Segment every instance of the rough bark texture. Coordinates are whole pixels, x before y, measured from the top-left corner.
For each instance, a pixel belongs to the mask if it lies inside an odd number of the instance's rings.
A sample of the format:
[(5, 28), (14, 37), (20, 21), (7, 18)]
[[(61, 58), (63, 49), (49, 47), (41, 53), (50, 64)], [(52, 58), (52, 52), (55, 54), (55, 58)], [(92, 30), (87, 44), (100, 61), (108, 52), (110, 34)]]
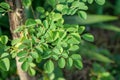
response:
[[(21, 0), (6, 0), (7, 4), (8, 2), (10, 6), (12, 10), (13, 11), (8, 12), (10, 26), (10, 30), (13, 38), (14, 39), (22, 36), (21, 35), (20, 33), (14, 33), (14, 30), (20, 26), (21, 24), (22, 26), (23, 20), (23, 10)], [(21, 63), (19, 62), (18, 61), (19, 58), (17, 56), (16, 59), (17, 71), (20, 78), (20, 80), (36, 80), (34, 79), (29, 76), (28, 75), (28, 74), (21, 69)]]

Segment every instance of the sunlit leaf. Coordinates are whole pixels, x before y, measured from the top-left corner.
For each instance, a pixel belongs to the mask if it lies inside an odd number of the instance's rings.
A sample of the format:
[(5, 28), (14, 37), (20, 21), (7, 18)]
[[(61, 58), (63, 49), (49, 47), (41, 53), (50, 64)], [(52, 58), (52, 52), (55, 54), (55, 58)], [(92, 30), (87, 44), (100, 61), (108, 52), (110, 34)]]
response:
[(2, 8), (7, 10), (11, 8), (10, 7), (9, 4), (5, 2), (1, 2), (0, 4), (0, 8), (1, 6)]
[(68, 58), (67, 63), (67, 67), (70, 68), (73, 66), (73, 59), (72, 58)]
[(82, 37), (84, 39), (87, 41), (93, 42), (94, 40), (94, 36), (92, 34), (86, 33), (87, 34), (83, 34)]
[(36, 25), (36, 21), (32, 19), (27, 19), (27, 21), (25, 23), (26, 27), (36, 26), (34, 25)]
[(87, 0), (89, 4), (92, 4), (94, 0)]
[(46, 73), (52, 73), (54, 69), (54, 63), (50, 60), (48, 60), (44, 65), (44, 69)]
[(60, 68), (64, 68), (65, 67), (65, 63), (66, 63), (64, 58), (61, 57), (58, 61), (58, 65)]
[(72, 54), (71, 57), (72, 59), (77, 60), (82, 60), (81, 56), (79, 55), (81, 54)]
[(87, 13), (83, 11), (79, 11), (78, 14), (79, 17), (83, 19), (87, 19)]
[(34, 69), (30, 67), (28, 71), (29, 75), (31, 76), (35, 76), (36, 72), (35, 69)]
[(7, 44), (8, 40), (8, 37), (6, 36), (1, 36), (0, 39), (1, 37), (0, 41), (4, 44)]
[(8, 58), (3, 58), (5, 59), (0, 60), (0, 68), (5, 71), (8, 71), (10, 67), (10, 62)]
[(96, 3), (100, 5), (103, 5), (105, 2), (105, 0), (95, 0)]
[(74, 60), (74, 63), (75, 67), (81, 70), (83, 67), (82, 61), (80, 60)]
[(32, 2), (31, 0), (22, 0), (23, 5), (27, 8), (29, 8), (31, 6)]
[(22, 63), (22, 66), (21, 66), (24, 71), (27, 71), (29, 67), (29, 63), (26, 61)]

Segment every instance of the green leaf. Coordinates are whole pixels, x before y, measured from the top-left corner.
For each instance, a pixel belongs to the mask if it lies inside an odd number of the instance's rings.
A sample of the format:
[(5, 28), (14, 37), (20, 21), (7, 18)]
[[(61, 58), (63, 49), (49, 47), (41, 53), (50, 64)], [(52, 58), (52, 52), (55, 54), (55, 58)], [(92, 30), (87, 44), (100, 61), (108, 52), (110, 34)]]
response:
[(54, 13), (54, 19), (53, 17), (54, 21), (57, 21), (62, 18), (62, 15), (60, 13), (56, 13), (55, 15)]
[(22, 43), (26, 45), (26, 44), (30, 44), (31, 43), (31, 39), (22, 39)]
[(22, 0), (23, 5), (27, 8), (29, 8), (31, 6), (32, 2), (32, 0)]
[(36, 10), (41, 13), (44, 13), (45, 11), (46, 10), (42, 7), (37, 7)]
[(100, 5), (103, 5), (105, 2), (105, 0), (95, 0), (96, 3)]
[(79, 17), (85, 20), (86, 18), (87, 20), (87, 13), (84, 11), (79, 11), (78, 14)]
[(0, 12), (4, 12), (6, 11), (2, 8), (0, 8)]
[(40, 57), (39, 56), (37, 52), (32, 52), (30, 53), (32, 57), (36, 59), (36, 58)]
[(70, 68), (73, 66), (73, 59), (72, 58), (68, 58), (67, 63), (67, 67)]
[(8, 40), (8, 37), (6, 36), (2, 36), (0, 37), (1, 39), (1, 43), (3, 44), (7, 44)]
[(67, 0), (68, 3), (70, 3), (74, 1), (75, 0)]
[(10, 62), (8, 58), (5, 58), (1, 60), (0, 63), (0, 68), (5, 71), (8, 71), (10, 67)]
[(66, 42), (63, 42), (61, 43), (62, 47), (66, 48), (68, 45)]
[(31, 27), (36, 25), (37, 24), (35, 20), (31, 19), (27, 19), (27, 21), (25, 23), (26, 27)]
[(36, 72), (33, 68), (30, 67), (28, 71), (28, 74), (31, 76), (35, 76)]
[(65, 0), (57, 0), (60, 2), (58, 3), (63, 3), (67, 1)]
[(51, 57), (51, 51), (47, 49), (46, 50), (42, 56), (43, 59), (47, 59)]
[(39, 19), (35, 19), (35, 20), (37, 24), (41, 24), (43, 22)]
[(79, 34), (82, 34), (85, 29), (85, 27), (84, 26), (80, 26), (78, 29)]
[(58, 48), (54, 48), (53, 51), (53, 52), (57, 54), (61, 54), (60, 50)]
[(54, 70), (54, 63), (50, 60), (48, 60), (44, 65), (44, 69), (46, 73), (52, 73)]
[(86, 2), (88, 0), (83, 0), (81, 1)]
[(51, 33), (53, 34), (51, 36), (54, 41), (58, 38), (59, 38), (59, 32), (55, 31)]
[(64, 58), (61, 57), (58, 61), (58, 65), (60, 68), (64, 68), (65, 67), (65, 63), (66, 63)]
[(59, 31), (59, 37), (61, 40), (66, 37), (67, 33), (68, 32), (63, 31)]
[(80, 42), (76, 39), (72, 37), (73, 38), (70, 38), (67, 42), (70, 44), (79, 44)]
[(61, 54), (62, 57), (67, 58), (68, 58), (68, 54), (65, 52)]
[(81, 56), (78, 54), (72, 54), (71, 57), (73, 60), (82, 60)]
[(43, 47), (39, 46), (36, 46), (35, 48), (37, 52), (42, 53), (43, 53)]
[(87, 10), (88, 8), (85, 4), (84, 2), (75, 1), (73, 2), (71, 7), (74, 8), (79, 8), (81, 10)]
[(93, 0), (87, 0), (89, 4), (92, 4), (93, 2)]
[(93, 42), (94, 40), (94, 36), (88, 33), (84, 34), (83, 33), (82, 38), (85, 39), (87, 41)]
[(35, 67), (37, 65), (34, 63), (29, 63), (30, 65), (30, 67)]
[(44, 27), (47, 28), (49, 27), (48, 21), (46, 20), (44, 20), (43, 23)]
[(36, 60), (37, 63), (40, 63), (42, 61), (42, 57), (40, 55)]
[(17, 53), (17, 56), (20, 57), (27, 56), (28, 53), (25, 51), (21, 51)]
[(25, 57), (21, 57), (20, 59), (19, 57), (19, 62), (23, 62), (26, 61), (27, 58)]
[(78, 1), (74, 1), (72, 4), (72, 7), (79, 7), (81, 3), (84, 5), (84, 3)]
[(69, 36), (71, 37), (68, 39), (67, 43), (72, 44), (79, 44), (81, 42), (81, 38), (79, 34), (77, 33), (73, 33)]
[(83, 67), (82, 61), (80, 60), (74, 60), (74, 63), (75, 67), (81, 70)]
[(27, 71), (29, 67), (29, 64), (26, 60), (24, 63), (23, 61), (21, 68), (25, 71)]
[(16, 51), (14, 50), (10, 53), (12, 54), (12, 58), (15, 58), (17, 55)]
[(53, 7), (55, 7), (56, 3), (56, 0), (47, 0), (48, 4), (52, 6)]
[(20, 42), (22, 40), (19, 38), (15, 38), (17, 39), (12, 40), (11, 45), (14, 45)]
[(79, 49), (79, 46), (77, 45), (74, 45), (70, 46), (69, 50), (71, 51), (75, 51)]
[(9, 54), (10, 53), (2, 53), (1, 58), (7, 57)]
[(66, 5), (61, 4), (57, 4), (56, 6), (56, 10), (64, 13), (63, 11), (65, 10), (66, 13), (67, 10), (65, 9), (68, 9), (68, 6)]
[(8, 3), (2, 2), (0, 3), (0, 7), (1, 7), (7, 10), (11, 8), (10, 7)]
[(63, 13), (61, 14), (65, 14), (63, 15), (68, 14), (68, 12), (69, 8), (67, 7), (65, 8), (63, 8), (61, 12)]
[(33, 59), (31, 56), (27, 56), (26, 62), (27, 61), (29, 63), (30, 63), (34, 60)]
[(57, 55), (52, 55), (52, 57), (54, 60), (58, 60), (59, 58), (59, 56)]
[(69, 32), (73, 32), (77, 31), (77, 28), (71, 27), (70, 27), (66, 30)]
[(21, 49), (28, 48), (28, 46), (24, 44), (20, 44), (22, 45), (19, 45), (18, 49)]

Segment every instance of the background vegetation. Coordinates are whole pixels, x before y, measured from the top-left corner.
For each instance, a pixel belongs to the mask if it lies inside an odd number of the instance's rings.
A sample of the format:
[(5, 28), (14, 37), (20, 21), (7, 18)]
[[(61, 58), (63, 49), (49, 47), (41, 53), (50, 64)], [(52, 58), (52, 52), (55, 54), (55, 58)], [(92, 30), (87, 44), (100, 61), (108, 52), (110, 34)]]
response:
[[(56, 67), (54, 73), (48, 75), (44, 74), (45, 75), (41, 77), (49, 77), (50, 80), (65, 80), (63, 79), (70, 80), (120, 80), (120, 37), (120, 22), (119, 18), (120, 12), (120, 0), (106, 0), (106, 2), (105, 4), (101, 6), (96, 5), (96, 3), (94, 3), (91, 5), (87, 4), (89, 5), (89, 10), (87, 11), (88, 15), (87, 19), (85, 20), (82, 19), (77, 16), (79, 15), (69, 16), (64, 16), (65, 22), (65, 23), (74, 24), (85, 25), (86, 29), (87, 30), (83, 33), (87, 32), (92, 33), (94, 36), (95, 41), (92, 43), (85, 41), (83, 41), (79, 47), (81, 48), (75, 52), (78, 53), (82, 56), (83, 60), (84, 66), (82, 70), (79, 70), (75, 68), (73, 68), (69, 70), (65, 68), (63, 69), (62, 70)], [(13, 59), (11, 59), (11, 66), (9, 71), (1, 71), (0, 69), (0, 80), (18, 80), (18, 76), (17, 76), (15, 60)], [(3, 35), (8, 35), (10, 39), (11, 37), (9, 29), (8, 15), (6, 14), (0, 13), (0, 36)], [(31, 11), (36, 10), (37, 5), (38, 6), (44, 6), (45, 1), (43, 0), (33, 0), (32, 5), (32, 7), (26, 7), (25, 10), (26, 14), (26, 18), (34, 18), (35, 16), (33, 12)], [(42, 74), (38, 72), (39, 74), (35, 76), (39, 79), (37, 80), (41, 80), (40, 78)], [(45, 16), (40, 16), (40, 18), (44, 17)], [(46, 8), (51, 6), (45, 6)], [(38, 65), (41, 66), (42, 64)]]

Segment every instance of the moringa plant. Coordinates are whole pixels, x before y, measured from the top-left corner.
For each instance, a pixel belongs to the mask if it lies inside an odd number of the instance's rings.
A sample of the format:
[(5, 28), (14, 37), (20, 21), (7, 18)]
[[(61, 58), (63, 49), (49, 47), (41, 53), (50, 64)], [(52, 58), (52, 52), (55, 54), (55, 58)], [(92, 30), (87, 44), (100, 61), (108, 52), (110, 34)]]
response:
[[(33, 79), (31, 78), (27, 75), (26, 76), (27, 72), (30, 76), (35, 76), (37, 71), (39, 70), (42, 74), (46, 73), (48, 74), (53, 73), (56, 66), (57, 66), (62, 69), (62, 68), (68, 68), (75, 67), (78, 69), (82, 69), (83, 67), (81, 55), (74, 52), (75, 51), (79, 49), (80, 42), (81, 44), (82, 40), (84, 40), (92, 42), (94, 41), (94, 36), (89, 33), (84, 33), (85, 27), (80, 25), (74, 24), (68, 24), (64, 23), (64, 19), (63, 16), (73, 15), (78, 14), (80, 18), (84, 20), (85, 19), (87, 18), (87, 13), (85, 12), (88, 8), (87, 4), (93, 4), (91, 3), (95, 2), (100, 5), (103, 5), (105, 2), (105, 0), (43, 0), (45, 1), (40, 0), (5, 0), (5, 2), (1, 2), (0, 5), (0, 12), (2, 16), (6, 15), (7, 12), (9, 17), (9, 22), (12, 39), (8, 38), (7, 35), (4, 35), (0, 36), (0, 69), (3, 70), (8, 71), (10, 67), (10, 58), (16, 59), (16, 63), (18, 72), (20, 79), (21, 80), (29, 80)], [(36, 4), (31, 4), (36, 1), (40, 2), (41, 1), (42, 5), (37, 6)], [(41, 68), (39, 65), (40, 63), (42, 66)]]

